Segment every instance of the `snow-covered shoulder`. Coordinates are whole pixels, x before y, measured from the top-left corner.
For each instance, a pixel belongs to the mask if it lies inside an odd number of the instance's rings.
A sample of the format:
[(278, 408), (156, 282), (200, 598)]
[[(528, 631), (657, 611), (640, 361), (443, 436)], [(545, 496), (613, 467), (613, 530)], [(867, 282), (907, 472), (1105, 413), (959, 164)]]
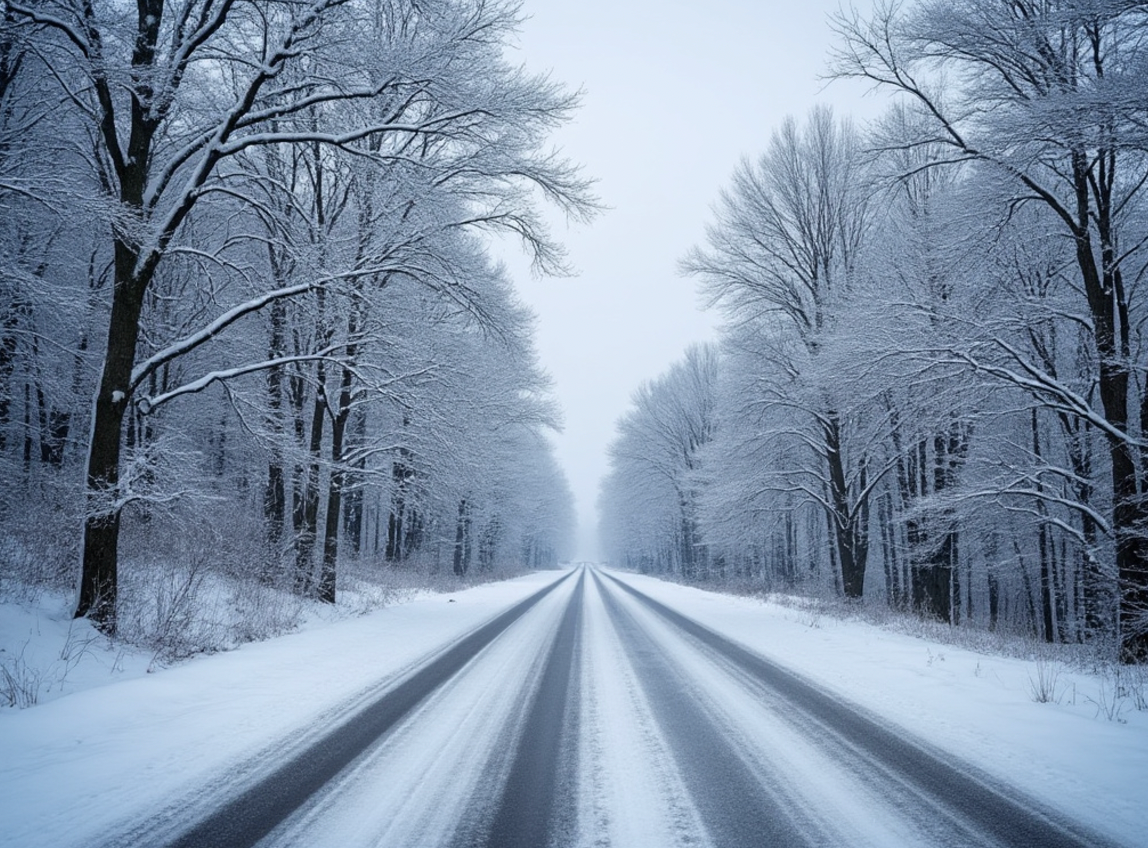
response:
[[(88, 688), (25, 710), (0, 710), (0, 846), (96, 844), (115, 825), (159, 809), (179, 794), (226, 781), (236, 768), (285, 739), (300, 740), (314, 734), (413, 665), (561, 576), (558, 572), (537, 572), (512, 580), (487, 584), (450, 594), (425, 595), (366, 614), (213, 655), (201, 656), (157, 674), (143, 674), (151, 655), (125, 655), (119, 683)], [(48, 635), (58, 642), (66, 621), (35, 616), (9, 620), (6, 607), (2, 619), (6, 628), (32, 631), (27, 650), (44, 650)]]
[[(780, 604), (705, 591), (634, 574), (618, 575), (639, 590), (934, 745), (1100, 831), (1129, 844), (1141, 843), (1148, 828), (1148, 806), (1144, 802), (1143, 782), (1148, 770), (1148, 712), (1137, 710), (1129, 686), (1102, 674), (1088, 674), (1056, 664), (990, 655), (890, 631), (869, 623), (812, 615)], [(1144, 678), (1137, 679), (1143, 696)]]

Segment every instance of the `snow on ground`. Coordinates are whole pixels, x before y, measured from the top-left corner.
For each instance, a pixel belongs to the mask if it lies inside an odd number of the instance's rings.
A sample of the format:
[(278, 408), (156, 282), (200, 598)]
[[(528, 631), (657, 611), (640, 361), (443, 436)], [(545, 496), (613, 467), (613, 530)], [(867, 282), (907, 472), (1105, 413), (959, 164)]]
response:
[[(641, 576), (619, 575), (639, 590), (917, 736), (1127, 845), (1143, 844), (1148, 830), (1148, 712), (1136, 710), (1130, 696), (1117, 703), (1110, 721), (1105, 705), (1114, 703), (1113, 679), (1069, 670), (1060, 666), (980, 653), (889, 631), (868, 623), (836, 619), (754, 599), (717, 594)], [(1055, 700), (1041, 704), (1034, 700), (1033, 689), (1042, 674), (1054, 677)]]
[[(37, 604), (0, 603), (0, 695), (0, 705), (12, 699), (19, 708), (52, 700), (77, 691), (144, 675), (151, 664), (153, 654), (143, 651), (112, 646), (87, 620), (74, 620), (71, 615), (72, 602), (61, 595), (44, 596)], [(0, 707), (0, 716), (7, 712)]]
[[(449, 595), (424, 596), (356, 618), (211, 655), (151, 674), (142, 674), (152, 657), (139, 654), (123, 660), (125, 680), (80, 691), (24, 710), (0, 709), (0, 846), (93, 845), (112, 825), (162, 807), (175, 796), (231, 779), (240, 763), (258, 769), (260, 755), (282, 739), (301, 745), (413, 665), (559, 577), (556, 572), (540, 572), (506, 582), (488, 584)], [(10, 605), (0, 609), (2, 628), (21, 634), (33, 628), (29, 647), (59, 636), (66, 623), (56, 619), (16, 620)], [(92, 680), (108, 681), (108, 671), (91, 667)]]
[[(65, 614), (33, 614), (13, 605), (0, 606), (0, 643), (10, 651), (41, 652), (40, 667), (62, 662), (66, 682), (43, 693), (52, 700), (27, 709), (0, 709), (0, 846), (91, 845), (113, 825), (170, 807), (171, 801), (259, 770), (280, 744), (293, 751), (429, 655), (560, 576), (551, 571), (447, 595), (422, 596), (364, 615), (148, 673), (151, 654), (107, 651), (84, 623), (70, 624)], [(621, 575), (635, 587), (897, 725), (1124, 843), (1142, 845), (1148, 822), (1143, 787), (1148, 774), (1148, 712), (1138, 712), (1126, 697), (1109, 721), (1104, 704), (1113, 704), (1112, 682), (1104, 677), (943, 645), (857, 621), (844, 621), (753, 599), (716, 594), (633, 575)], [(603, 612), (593, 592), (585, 623), (584, 709), (598, 733), (582, 740), (586, 760), (600, 760), (605, 771), (643, 777), (614, 786), (640, 810), (657, 784), (678, 800), (675, 810), (646, 810), (634, 820), (620, 820), (621, 809), (600, 792), (583, 810), (583, 828), (619, 837), (658, 833), (668, 839), (691, 831), (695, 813), (680, 787), (664, 745), (632, 680), (589, 673), (594, 667), (621, 667), (619, 647), (603, 624)], [(1042, 673), (1052, 678), (1053, 702), (1035, 703), (1032, 689)], [(507, 643), (508, 657), (526, 655)], [(516, 687), (490, 694), (497, 699)]]

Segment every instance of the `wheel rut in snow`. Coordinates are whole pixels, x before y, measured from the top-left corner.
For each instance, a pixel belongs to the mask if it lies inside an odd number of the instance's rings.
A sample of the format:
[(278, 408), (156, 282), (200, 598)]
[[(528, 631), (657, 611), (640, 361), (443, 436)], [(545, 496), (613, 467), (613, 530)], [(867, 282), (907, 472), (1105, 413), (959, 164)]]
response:
[[(571, 572), (513, 606), (466, 636), (304, 750), (297, 753), (173, 840), (164, 843), (173, 848), (250, 848), (271, 831), (432, 693), (456, 674), (473, 658), (543, 598), (572, 576)], [(153, 839), (136, 844), (157, 844)]]
[(815, 844), (818, 834), (812, 823), (802, 819), (799, 812), (786, 803), (785, 793), (752, 770), (698, 699), (690, 694), (688, 685), (656, 640), (641, 626), (595, 574), (603, 600), (641, 686), (646, 693), (656, 721), (678, 761), (682, 777), (713, 844), (727, 848), (770, 846), (803, 846)]
[(583, 568), (564, 612), (526, 718), (497, 808), (484, 837), (479, 840), (463, 839), (465, 845), (484, 845), (490, 848), (543, 848), (564, 845), (564, 835), (569, 835), (576, 815), (573, 792), (576, 781), (576, 692), (578, 668), (577, 661), (584, 601), (585, 572)]
[[(924, 741), (914, 740), (870, 717), (860, 709), (838, 699), (796, 675), (658, 601), (612, 575), (604, 575), (612, 585), (621, 589), (709, 651), (713, 652), (794, 707), (801, 723), (814, 722), (820, 729), (902, 781), (945, 813), (982, 835), (977, 843), (1022, 848), (1069, 848), (1112, 846), (1113, 843), (1010, 789), (975, 774), (974, 769), (953, 764), (952, 758), (933, 751)], [(734, 844), (718, 838), (718, 844)], [(774, 844), (805, 844), (782, 841)]]

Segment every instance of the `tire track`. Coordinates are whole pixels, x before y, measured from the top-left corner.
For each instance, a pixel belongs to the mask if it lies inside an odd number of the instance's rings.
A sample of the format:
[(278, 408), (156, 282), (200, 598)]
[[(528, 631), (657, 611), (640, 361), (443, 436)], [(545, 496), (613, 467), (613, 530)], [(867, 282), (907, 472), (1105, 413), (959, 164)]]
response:
[[(531, 703), (497, 810), (481, 843), (494, 848), (542, 848), (549, 845), (560, 845), (567, 841), (576, 818), (576, 805), (571, 790), (577, 785), (576, 774), (577, 727), (572, 725), (577, 715), (577, 692), (571, 692), (571, 682), (576, 688), (578, 679), (577, 649), (581, 636), (585, 574), (583, 568), (564, 612), (539, 684)], [(476, 844), (467, 838), (465, 844)]]
[(605, 604), (640, 683), (647, 694), (655, 718), (680, 763), (682, 777), (713, 844), (728, 848), (756, 848), (761, 845), (804, 846), (824, 843), (817, 823), (803, 816), (800, 808), (789, 803), (783, 788), (766, 781), (754, 771), (690, 691), (680, 673), (659, 644), (605, 586), (594, 573)]
[(250, 848), (307, 801), (437, 689), (459, 672), (465, 665), (547, 595), (571, 578), (573, 571), (495, 617), (417, 670), (312, 744), (296, 753), (174, 838), (145, 832), (136, 832), (119, 844), (167, 845), (171, 848)]
[(613, 575), (604, 575), (611, 583), (661, 618), (706, 653), (750, 680), (764, 699), (787, 708), (775, 709), (779, 717), (827, 748), (860, 779), (884, 779), (888, 785), (912, 793), (909, 802), (900, 805), (908, 809), (923, 802), (941, 820), (928, 823), (933, 829), (948, 830), (960, 843), (971, 838), (976, 843), (1020, 848), (1080, 848), (1084, 846), (1109, 846), (1113, 843), (1012, 790), (976, 773), (971, 767), (952, 763), (952, 758), (883, 724), (791, 672), (733, 642), (641, 592)]
[(705, 828), (682, 777), (682, 770), (652, 712), (649, 699), (628, 659), (626, 649), (611, 620), (597, 580), (587, 580), (581, 720), (578, 840), (570, 848), (602, 848), (650, 845), (660, 848), (701, 848), (706, 845)]

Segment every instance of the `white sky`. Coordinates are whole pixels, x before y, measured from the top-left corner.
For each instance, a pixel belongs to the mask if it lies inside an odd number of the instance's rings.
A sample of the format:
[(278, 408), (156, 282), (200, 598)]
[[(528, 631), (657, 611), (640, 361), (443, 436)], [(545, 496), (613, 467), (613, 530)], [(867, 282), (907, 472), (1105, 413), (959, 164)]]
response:
[(690, 246), (702, 242), (710, 208), (742, 155), (758, 155), (786, 114), (803, 117), (814, 103), (823, 102), (861, 121), (880, 112), (880, 100), (855, 83), (821, 81), (833, 38), (827, 19), (839, 0), (524, 0), (525, 21), (517, 53), (530, 70), (547, 71), (571, 89), (584, 89), (583, 105), (572, 123), (556, 134), (555, 142), (597, 182), (597, 195), (610, 208), (591, 225), (560, 233), (579, 276), (566, 279), (532, 279), (519, 258), (506, 256), (522, 297), (539, 316), (537, 342), (542, 363), (552, 376), (565, 414), (565, 432), (556, 438), (558, 453), (576, 495), (581, 526), (578, 559), (597, 559), (595, 536), (597, 485), (607, 469), (606, 447), (638, 384), (658, 376), (692, 343), (714, 338), (717, 316), (702, 310), (693, 281), (679, 277), (675, 264)]

